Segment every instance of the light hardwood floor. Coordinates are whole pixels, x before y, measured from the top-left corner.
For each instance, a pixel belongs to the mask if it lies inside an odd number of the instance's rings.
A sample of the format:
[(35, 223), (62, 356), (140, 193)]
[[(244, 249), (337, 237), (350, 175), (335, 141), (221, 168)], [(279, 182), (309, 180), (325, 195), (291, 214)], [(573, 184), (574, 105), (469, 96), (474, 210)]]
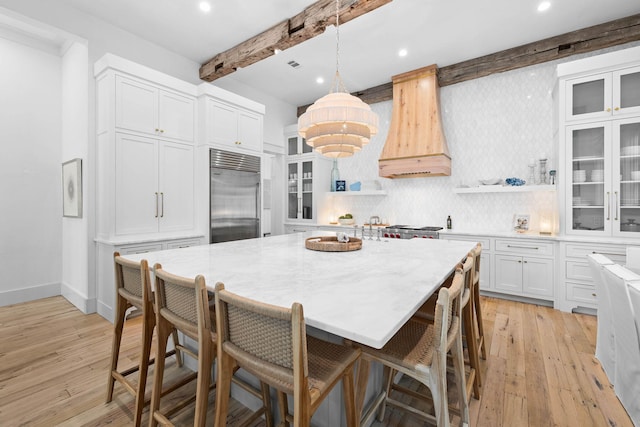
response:
[[(488, 358), (482, 362), (484, 379), (482, 400), (471, 399), (471, 426), (511, 427), (530, 426), (633, 426), (593, 354), (596, 336), (596, 317), (563, 313), (549, 308), (489, 298), (482, 298)], [(85, 316), (60, 296), (22, 304), (0, 308), (0, 426), (67, 426), (130, 425), (133, 398), (117, 384), (113, 402), (104, 404), (112, 330), (112, 325), (96, 314)], [(136, 363), (140, 322), (135, 319), (127, 323), (120, 363), (125, 367)], [(417, 426), (423, 425), (419, 420), (398, 411), (387, 410), (384, 422), (374, 422), (374, 427)], [(238, 402), (232, 402), (229, 421), (230, 426), (247, 412)], [(189, 410), (175, 420), (177, 425), (188, 425), (193, 421)], [(167, 366), (169, 380), (182, 372), (170, 361)], [(212, 424), (214, 407), (212, 394), (208, 420)], [(144, 410), (143, 425), (148, 422), (148, 411)]]

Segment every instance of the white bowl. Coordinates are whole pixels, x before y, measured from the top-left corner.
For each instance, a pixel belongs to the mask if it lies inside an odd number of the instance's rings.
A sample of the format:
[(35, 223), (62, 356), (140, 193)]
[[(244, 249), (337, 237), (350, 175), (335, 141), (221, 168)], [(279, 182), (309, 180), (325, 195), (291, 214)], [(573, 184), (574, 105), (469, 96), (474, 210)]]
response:
[(338, 219), (338, 222), (342, 225), (352, 225), (355, 223), (355, 219), (351, 218), (349, 219)]

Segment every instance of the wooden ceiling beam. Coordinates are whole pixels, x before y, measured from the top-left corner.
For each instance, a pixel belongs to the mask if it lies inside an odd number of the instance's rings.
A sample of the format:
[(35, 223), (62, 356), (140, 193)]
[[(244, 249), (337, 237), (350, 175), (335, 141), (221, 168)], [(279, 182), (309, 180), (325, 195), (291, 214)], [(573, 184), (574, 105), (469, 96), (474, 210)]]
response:
[[(275, 49), (284, 50), (317, 36), (323, 33), (328, 26), (335, 25), (336, 17), (335, 0), (319, 0), (296, 15), (241, 43), (226, 51), (218, 54), (201, 66), (199, 73), (201, 79), (210, 82), (234, 72), (239, 68), (245, 67), (264, 59), (274, 54)], [(342, 3), (338, 12), (341, 25), (380, 7), (393, 0), (357, 0)]]
[[(454, 84), (498, 73), (538, 64), (574, 55), (640, 40), (640, 13), (631, 16), (567, 33), (462, 62), (443, 67), (438, 70), (438, 82), (440, 87)], [(378, 86), (353, 93), (367, 103), (372, 103), (392, 100), (392, 82)], [(310, 104), (298, 107), (297, 112), (299, 116), (305, 112)]]

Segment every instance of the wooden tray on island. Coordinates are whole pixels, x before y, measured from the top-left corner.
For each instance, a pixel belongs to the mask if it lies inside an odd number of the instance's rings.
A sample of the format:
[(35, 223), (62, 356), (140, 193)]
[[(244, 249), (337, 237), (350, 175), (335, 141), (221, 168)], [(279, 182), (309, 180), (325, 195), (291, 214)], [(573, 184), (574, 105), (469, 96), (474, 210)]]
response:
[(305, 248), (318, 251), (335, 252), (339, 252), (360, 250), (362, 247), (362, 239), (355, 237), (349, 237), (349, 242), (340, 242), (337, 240), (337, 236), (321, 236), (317, 237), (310, 237), (305, 240)]

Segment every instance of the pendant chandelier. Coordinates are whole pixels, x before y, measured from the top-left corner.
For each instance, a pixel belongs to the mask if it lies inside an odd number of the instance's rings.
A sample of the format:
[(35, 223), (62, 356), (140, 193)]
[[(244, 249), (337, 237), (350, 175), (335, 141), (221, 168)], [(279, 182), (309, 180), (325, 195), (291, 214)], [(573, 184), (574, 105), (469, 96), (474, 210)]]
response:
[(336, 0), (336, 71), (330, 93), (317, 100), (300, 117), (298, 121), (298, 131), (301, 137), (305, 138), (307, 144), (323, 155), (333, 158), (348, 157), (361, 150), (363, 146), (369, 143), (371, 137), (377, 133), (378, 127), (378, 117), (367, 104), (358, 98), (348, 93), (339, 74), (339, 16), (340, 0)]

